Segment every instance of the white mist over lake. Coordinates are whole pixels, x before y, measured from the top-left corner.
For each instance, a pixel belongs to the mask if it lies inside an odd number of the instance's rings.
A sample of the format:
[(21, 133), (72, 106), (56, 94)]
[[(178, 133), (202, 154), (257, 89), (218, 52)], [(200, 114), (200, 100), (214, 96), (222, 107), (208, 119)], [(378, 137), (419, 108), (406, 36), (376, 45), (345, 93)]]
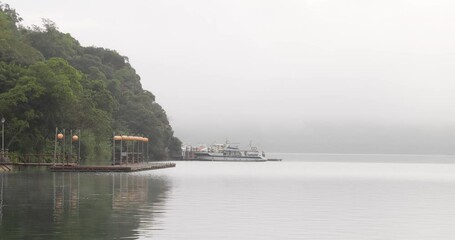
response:
[(92, 45), (114, 49), (126, 56), (142, 78), (143, 87), (153, 92), (169, 116), (176, 135), (185, 142), (195, 144), (229, 140), (246, 144), (252, 140), (268, 151), (374, 153), (409, 153), (454, 154), (455, 122), (454, 106), (455, 102), (454, 40), (455, 2), (446, 0), (350, 1), (305, 0), (301, 1), (239, 1), (185, 1), (179, 0), (146, 2), (135, 0), (129, 2), (84, 0), (72, 3), (48, 0), (33, 2), (10, 0), (9, 4), (21, 14), (25, 25), (40, 24), (40, 18), (48, 18), (56, 22), (61, 31), (68, 32), (86, 46)]

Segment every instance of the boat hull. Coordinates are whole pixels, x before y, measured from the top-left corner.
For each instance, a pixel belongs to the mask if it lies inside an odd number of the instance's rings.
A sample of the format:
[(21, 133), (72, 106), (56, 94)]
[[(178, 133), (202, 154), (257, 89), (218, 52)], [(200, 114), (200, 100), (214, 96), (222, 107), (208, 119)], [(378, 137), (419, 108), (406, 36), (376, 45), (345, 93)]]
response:
[(219, 161), (238, 162), (263, 162), (267, 161), (267, 159), (263, 157), (257, 157), (237, 156), (227, 156), (211, 154), (207, 153), (201, 154), (196, 153), (195, 159), (193, 160), (208, 161)]

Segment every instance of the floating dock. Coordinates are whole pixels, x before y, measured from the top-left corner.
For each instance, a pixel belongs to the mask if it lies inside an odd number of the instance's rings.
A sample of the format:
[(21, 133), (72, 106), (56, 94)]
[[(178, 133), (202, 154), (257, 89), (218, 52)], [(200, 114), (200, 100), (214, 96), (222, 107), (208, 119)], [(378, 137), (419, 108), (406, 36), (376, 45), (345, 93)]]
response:
[(59, 166), (74, 166), (77, 164), (73, 163), (54, 163), (56, 164), (50, 163), (24, 163), (20, 162), (22, 163), (0, 163), (0, 172), (4, 172), (13, 171), (13, 168), (20, 167), (18, 168), (25, 167), (40, 167)]
[(272, 158), (264, 160), (213, 160), (207, 159), (189, 158), (182, 158), (184, 159), (174, 160), (177, 161), (202, 161), (219, 162), (259, 162), (276, 161), (282, 161), (282, 159), (274, 158)]
[(26, 163), (19, 162), (21, 163), (12, 163), (9, 165), (18, 166), (75, 166), (78, 164), (74, 163), (42, 163), (38, 162), (36, 163), (24, 162)]
[(89, 165), (57, 166), (52, 166), (48, 168), (54, 172), (131, 172), (151, 170), (175, 167), (176, 165), (175, 163), (167, 162), (156, 162), (154, 163), (142, 163), (123, 165)]

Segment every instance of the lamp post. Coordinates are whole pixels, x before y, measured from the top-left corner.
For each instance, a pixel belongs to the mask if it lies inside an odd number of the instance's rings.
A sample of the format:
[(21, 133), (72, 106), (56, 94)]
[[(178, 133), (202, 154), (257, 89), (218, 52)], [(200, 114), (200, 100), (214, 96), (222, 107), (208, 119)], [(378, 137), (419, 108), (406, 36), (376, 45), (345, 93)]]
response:
[(6, 121), (4, 117), (1, 118), (2, 128), (2, 161), (6, 160), (5, 159), (5, 155), (4, 142), (4, 125), (5, 121)]

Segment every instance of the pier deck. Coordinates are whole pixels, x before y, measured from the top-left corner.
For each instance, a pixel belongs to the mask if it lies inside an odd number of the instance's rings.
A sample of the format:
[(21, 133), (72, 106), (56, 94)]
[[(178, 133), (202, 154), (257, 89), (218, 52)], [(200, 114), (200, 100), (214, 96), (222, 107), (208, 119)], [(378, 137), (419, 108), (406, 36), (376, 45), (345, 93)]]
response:
[(167, 162), (156, 162), (154, 163), (142, 163), (123, 165), (86, 165), (64, 166), (53, 166), (49, 167), (50, 170), (56, 172), (129, 172), (142, 171), (159, 169), (166, 168), (175, 167), (176, 165), (175, 163)]
[(78, 164), (74, 163), (56, 163), (38, 162), (34, 163), (28, 162), (21, 162), (19, 163), (12, 163), (9, 165), (18, 166), (75, 166)]

